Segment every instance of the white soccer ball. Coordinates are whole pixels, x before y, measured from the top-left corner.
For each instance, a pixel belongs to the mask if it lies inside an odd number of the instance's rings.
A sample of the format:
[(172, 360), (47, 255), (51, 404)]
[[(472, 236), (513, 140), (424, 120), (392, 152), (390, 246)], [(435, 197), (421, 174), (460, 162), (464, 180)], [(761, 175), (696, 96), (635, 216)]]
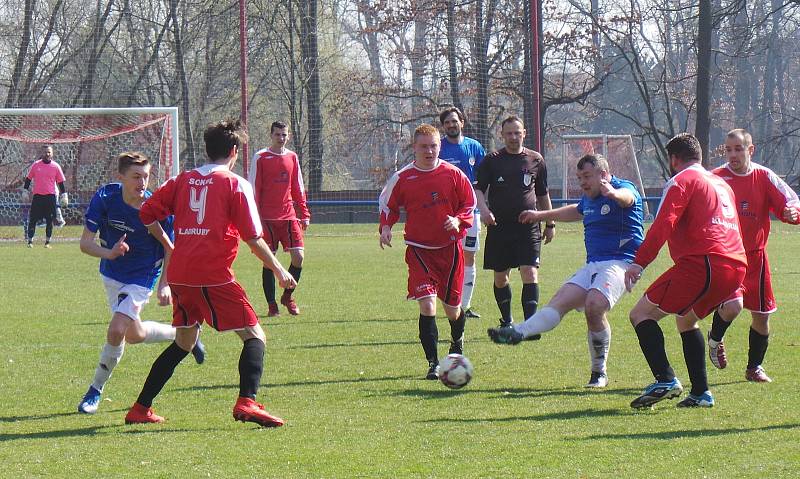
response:
[(462, 355), (458, 354), (450, 354), (440, 362), (439, 379), (446, 387), (453, 389), (459, 389), (467, 385), (473, 377), (473, 367), (469, 359)]

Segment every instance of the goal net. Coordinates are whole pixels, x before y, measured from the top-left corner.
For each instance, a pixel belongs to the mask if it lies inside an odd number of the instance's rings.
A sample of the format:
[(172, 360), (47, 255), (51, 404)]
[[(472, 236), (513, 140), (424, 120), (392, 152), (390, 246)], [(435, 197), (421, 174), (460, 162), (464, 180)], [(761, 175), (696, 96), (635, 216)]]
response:
[[(643, 199), (646, 195), (631, 135), (622, 135), (586, 134), (582, 135), (562, 135), (562, 169), (563, 173), (562, 186), (563, 198), (567, 199), (580, 198), (582, 191), (576, 176), (578, 159), (587, 154), (600, 154), (608, 161), (611, 172), (614, 176), (628, 180), (634, 183)], [(643, 201), (644, 214), (647, 219), (651, 216), (647, 202)]]
[(88, 202), (99, 186), (116, 180), (116, 157), (123, 151), (142, 151), (152, 162), (150, 189), (155, 189), (168, 178), (177, 174), (179, 169), (178, 152), (177, 108), (114, 108), (90, 109), (0, 109), (0, 224), (9, 225), (24, 224), (27, 220), (29, 204), (21, 202), (21, 189), (30, 166), (40, 157), (43, 145), (52, 145), (54, 152), (54, 159), (62, 168), (66, 177), (65, 186), (72, 204), (62, 212), (68, 224), (80, 224)]

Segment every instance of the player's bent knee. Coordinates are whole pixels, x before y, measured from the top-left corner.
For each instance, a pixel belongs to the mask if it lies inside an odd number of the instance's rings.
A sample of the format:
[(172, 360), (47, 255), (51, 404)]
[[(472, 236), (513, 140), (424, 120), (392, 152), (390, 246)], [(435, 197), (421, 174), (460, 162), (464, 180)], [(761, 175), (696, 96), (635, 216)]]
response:
[(199, 329), (196, 327), (190, 327), (188, 328), (176, 328), (176, 332), (175, 343), (182, 349), (187, 352), (191, 352), (195, 345), (199, 335)]
[(261, 342), (266, 343), (266, 337), (263, 329), (258, 323), (254, 326), (247, 327), (242, 330), (236, 331), (240, 338), (243, 342), (252, 339), (259, 339)]

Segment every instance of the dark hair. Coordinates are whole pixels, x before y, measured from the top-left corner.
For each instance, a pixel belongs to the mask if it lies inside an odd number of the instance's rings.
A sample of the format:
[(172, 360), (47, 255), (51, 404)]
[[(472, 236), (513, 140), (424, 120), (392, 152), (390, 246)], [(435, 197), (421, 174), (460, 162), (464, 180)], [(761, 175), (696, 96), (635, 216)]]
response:
[(221, 160), (229, 156), (234, 146), (240, 149), (242, 145), (248, 141), (248, 136), (241, 121), (237, 119), (227, 119), (214, 124), (209, 125), (204, 132), (204, 138), (206, 149), (206, 153), (211, 161), (216, 161)]
[(288, 128), (287, 124), (281, 121), (275, 121), (271, 124), (270, 133), (271, 134), (273, 133), (275, 129), (283, 129)]
[(587, 154), (580, 158), (577, 164), (577, 169), (580, 170), (584, 168), (588, 164), (603, 171), (609, 171), (609, 166), (607, 161), (602, 155), (592, 154)]
[(702, 159), (702, 151), (699, 142), (696, 137), (688, 133), (680, 133), (671, 139), (666, 145), (666, 149), (670, 157), (675, 156), (684, 163), (688, 162), (701, 161)]
[(752, 136), (747, 130), (741, 128), (737, 129), (733, 129), (727, 133), (727, 137), (731, 138), (732, 137), (739, 137), (743, 144), (743, 146), (747, 147), (753, 145), (753, 141)]
[(443, 110), (439, 114), (439, 122), (443, 125), (445, 120), (450, 114), (455, 113), (459, 119), (462, 123), (466, 120), (465, 116), (461, 110), (455, 106), (451, 106)]
[(507, 123), (513, 122), (517, 122), (524, 127), (524, 123), (521, 118), (515, 115), (511, 115), (502, 121), (501, 126), (501, 131)]
[(123, 175), (132, 165), (141, 166), (146, 166), (150, 164), (149, 159), (144, 153), (136, 151), (131, 152), (124, 152), (119, 155), (117, 159), (118, 167), (118, 172)]

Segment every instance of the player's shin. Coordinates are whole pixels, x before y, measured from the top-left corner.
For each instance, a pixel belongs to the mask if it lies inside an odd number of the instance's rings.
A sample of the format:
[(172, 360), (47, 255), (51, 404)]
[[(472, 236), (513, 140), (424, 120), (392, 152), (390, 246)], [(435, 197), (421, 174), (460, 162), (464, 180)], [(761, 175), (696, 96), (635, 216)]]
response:
[(532, 316), (537, 312), (539, 297), (539, 287), (538, 283), (526, 283), (528, 284), (523, 284), (521, 297), (523, 312), (526, 319)]
[(523, 323), (515, 326), (515, 329), (526, 337), (530, 337), (553, 329), (559, 324), (562, 318), (560, 313), (556, 309), (549, 306), (545, 306), (535, 314), (531, 316)]
[(670, 365), (665, 349), (663, 332), (658, 324), (655, 320), (648, 319), (641, 322), (634, 328), (639, 340), (640, 347), (657, 382), (671, 382), (675, 377), (674, 371)]
[(747, 368), (751, 369), (761, 365), (763, 363), (768, 346), (770, 336), (761, 334), (751, 327), (749, 333), (749, 342), (748, 363)]
[(151, 343), (173, 341), (176, 336), (175, 328), (167, 324), (151, 321), (145, 321), (141, 323), (145, 333), (144, 343)]
[(96, 369), (92, 385), (96, 390), (102, 392), (105, 384), (109, 379), (112, 374), (113, 370), (123, 356), (125, 343), (124, 342), (118, 346), (114, 346), (110, 344), (106, 343), (101, 351), (99, 363)]
[(239, 396), (252, 399), (255, 399), (260, 384), (260, 380), (263, 372), (263, 365), (265, 350), (265, 344), (260, 338), (251, 338), (244, 341), (239, 361), (238, 367), (240, 378), (240, 387)]
[(727, 321), (720, 315), (719, 311), (715, 311), (713, 316), (710, 334), (711, 339), (717, 342), (721, 342), (728, 327), (732, 324), (732, 321)]
[(607, 328), (601, 331), (588, 331), (588, 344), (591, 361), (591, 371), (606, 374), (606, 367), (607, 359), (610, 347), (611, 335), (611, 328)]
[(428, 316), (420, 314), (419, 319), (419, 338), (426, 357), (429, 363), (438, 363), (438, 358), (437, 346), (438, 340), (438, 331), (434, 316)]
[(462, 340), (464, 335), (466, 319), (464, 309), (461, 309), (458, 317), (454, 320), (449, 320), (451, 332), (451, 340), (455, 342)]
[(501, 322), (505, 324), (512, 324), (511, 305), (512, 291), (509, 283), (505, 286), (499, 289), (495, 284), (494, 289), (494, 295), (501, 314)]
[(266, 268), (262, 268), (262, 285), (266, 301), (270, 304), (276, 304), (275, 291), (275, 279), (274, 274), (271, 269)]
[(468, 310), (471, 305), (471, 300), (473, 293), (474, 284), (477, 276), (475, 266), (464, 266), (464, 279), (462, 289), (462, 305), (464, 310)]
[(151, 407), (153, 400), (160, 392), (173, 374), (176, 366), (190, 353), (180, 347), (173, 341), (156, 359), (153, 364), (138, 398), (137, 403), (146, 408)]
[(684, 356), (688, 374), (691, 382), (691, 394), (698, 397), (708, 390), (708, 386), (705, 357), (705, 341), (702, 333), (698, 328), (693, 330), (682, 332), (681, 337), (683, 348)]

